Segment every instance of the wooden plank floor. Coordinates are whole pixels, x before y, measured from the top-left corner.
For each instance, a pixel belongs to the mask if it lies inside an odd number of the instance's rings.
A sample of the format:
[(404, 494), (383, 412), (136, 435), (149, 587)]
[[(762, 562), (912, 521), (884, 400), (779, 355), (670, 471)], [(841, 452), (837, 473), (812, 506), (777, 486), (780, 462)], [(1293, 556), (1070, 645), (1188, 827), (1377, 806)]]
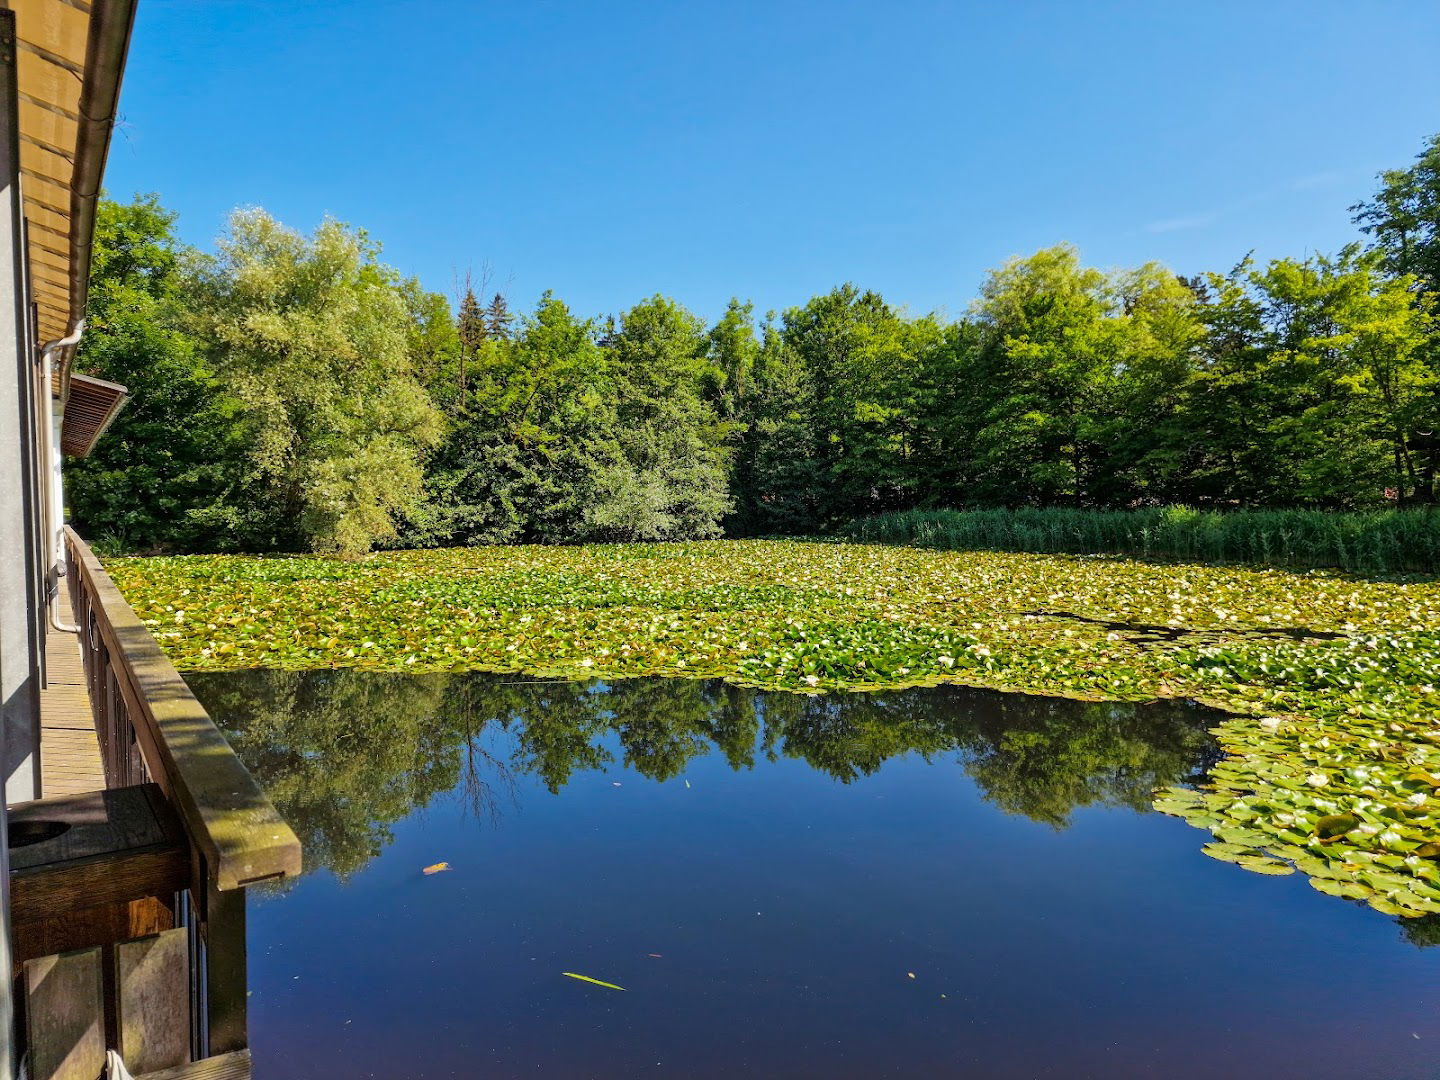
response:
[[(46, 798), (104, 789), (105, 785), (99, 746), (85, 678), (77, 634), (59, 632), (47, 626), (46, 647), (47, 687), (41, 694), (41, 796)], [(68, 620), (70, 609), (69, 596), (62, 577), (58, 609)]]

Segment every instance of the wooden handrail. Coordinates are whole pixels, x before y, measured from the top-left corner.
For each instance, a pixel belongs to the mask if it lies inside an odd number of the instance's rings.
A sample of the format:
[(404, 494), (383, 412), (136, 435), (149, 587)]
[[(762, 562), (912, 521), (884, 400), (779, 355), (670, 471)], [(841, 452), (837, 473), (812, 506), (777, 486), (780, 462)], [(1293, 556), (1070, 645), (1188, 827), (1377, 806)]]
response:
[[(211, 886), (224, 892), (264, 880), (297, 875), (301, 867), (301, 845), (197, 699), (80, 536), (66, 526), (72, 578), (90, 599), (89, 609), (127, 707), (148, 772), (170, 800), (201, 859)], [(82, 637), (90, 628), (82, 622)]]

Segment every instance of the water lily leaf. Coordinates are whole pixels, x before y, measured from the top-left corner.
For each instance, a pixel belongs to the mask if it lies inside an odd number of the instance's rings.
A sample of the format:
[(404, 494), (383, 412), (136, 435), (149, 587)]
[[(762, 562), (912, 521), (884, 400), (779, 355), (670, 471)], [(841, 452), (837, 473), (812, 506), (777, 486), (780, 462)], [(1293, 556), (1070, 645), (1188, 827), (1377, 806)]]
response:
[(1310, 885), (1317, 890), (1331, 895), (1353, 899), (1366, 899), (1372, 895), (1370, 890), (1352, 881), (1341, 881), (1324, 878), (1311, 877), (1309, 881)]
[(1253, 856), (1256, 852), (1254, 848), (1243, 845), (1219, 842), (1211, 842), (1202, 846), (1201, 851), (1208, 856), (1223, 861), (1238, 863), (1241, 859)]
[(1287, 875), (1294, 872), (1294, 867), (1287, 863), (1259, 855), (1247, 855), (1238, 857), (1235, 861), (1241, 867), (1258, 873), (1276, 876)]
[(1316, 833), (1323, 839), (1332, 839), (1349, 833), (1360, 825), (1360, 820), (1354, 813), (1344, 813), (1327, 815), (1319, 818), (1316, 823)]

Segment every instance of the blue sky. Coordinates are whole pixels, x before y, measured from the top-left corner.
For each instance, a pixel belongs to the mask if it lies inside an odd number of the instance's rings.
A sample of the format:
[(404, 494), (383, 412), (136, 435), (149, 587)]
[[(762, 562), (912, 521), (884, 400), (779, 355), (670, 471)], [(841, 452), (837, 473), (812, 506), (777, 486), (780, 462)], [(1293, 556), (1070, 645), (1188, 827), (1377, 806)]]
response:
[(1077, 244), (1088, 263), (1110, 267), (1158, 259), (1180, 272), (1227, 268), (1253, 248), (1261, 258), (1331, 250), (1356, 237), (1346, 207), (1372, 191), (1377, 170), (1407, 165), (1440, 121), (1440, 2), (1393, 2), (920, 2), (441, 2), (141, 0), (106, 184), (115, 196), (153, 190), (178, 213), (184, 238), (208, 247), (233, 207), (260, 204), (289, 224), (309, 230), (326, 213), (369, 230), (392, 265), (449, 294), (458, 273), (483, 270), (524, 309), (549, 287), (584, 315), (613, 311), (660, 291), (711, 317), (735, 294), (777, 310), (850, 279), (914, 311), (962, 312), (991, 265), (1061, 240)]

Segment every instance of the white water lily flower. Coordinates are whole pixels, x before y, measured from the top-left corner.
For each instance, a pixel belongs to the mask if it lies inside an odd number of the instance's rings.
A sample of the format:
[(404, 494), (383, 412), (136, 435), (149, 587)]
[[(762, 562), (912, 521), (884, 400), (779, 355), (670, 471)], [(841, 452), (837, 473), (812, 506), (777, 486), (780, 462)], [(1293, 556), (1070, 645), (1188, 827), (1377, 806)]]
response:
[(1306, 777), (1306, 783), (1311, 786), (1318, 788), (1326, 786), (1329, 782), (1329, 778), (1327, 774), (1320, 772), (1313, 772)]
[(1427, 800), (1426, 794), (1422, 792), (1418, 792), (1411, 795), (1407, 800), (1410, 804), (1417, 806), (1423, 805)]
[(807, 675), (801, 680), (809, 686), (813, 687), (819, 684), (819, 677), (812, 675)]
[(1402, 840), (1401, 834), (1392, 829), (1384, 831), (1378, 835), (1377, 839), (1382, 845), (1389, 846), (1400, 843)]
[(594, 666), (594, 660), (588, 657), (583, 659), (579, 662), (579, 666), (583, 668), (588, 668)]
[(1281, 724), (1281, 719), (1277, 717), (1266, 717), (1259, 720), (1259, 726), (1267, 732), (1273, 732), (1277, 731)]
[(955, 660), (953, 657), (947, 656), (939, 656), (937, 659), (937, 663), (946, 668), (950, 668), (954, 666)]

